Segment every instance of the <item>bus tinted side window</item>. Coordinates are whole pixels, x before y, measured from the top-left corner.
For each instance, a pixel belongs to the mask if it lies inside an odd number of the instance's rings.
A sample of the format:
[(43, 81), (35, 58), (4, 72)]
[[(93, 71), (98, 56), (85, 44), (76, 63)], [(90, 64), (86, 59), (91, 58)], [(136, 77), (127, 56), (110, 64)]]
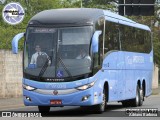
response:
[[(128, 27), (123, 25), (121, 25), (121, 38), (122, 50), (126, 51), (130, 51), (134, 48), (132, 48), (133, 44), (132, 36), (130, 36), (130, 30), (132, 30)], [(132, 45), (132, 46), (131, 47), (131, 45)]]
[(104, 45), (105, 43), (104, 48), (104, 54), (105, 54), (109, 51), (114, 50), (118, 50), (119, 48), (119, 26), (115, 23), (111, 23), (113, 22), (106, 21), (105, 30), (105, 41)]
[(150, 52), (152, 47), (150, 46), (152, 46), (151, 39), (151, 33), (147, 31), (145, 31), (144, 35), (145, 33), (144, 44), (144, 51), (145, 53), (149, 53)]
[(146, 31), (139, 29), (138, 28), (136, 35), (137, 33), (137, 39), (136, 40), (138, 41), (137, 46), (137, 51), (135, 52), (139, 52), (144, 53), (145, 52), (144, 48), (145, 40), (145, 33)]
[(151, 46), (150, 33), (147, 31), (140, 29), (128, 26), (122, 25), (121, 26), (121, 36), (122, 50), (125, 51), (134, 52), (145, 53), (149, 53), (151, 50)]
[(131, 50), (134, 52), (142, 52), (143, 54), (144, 48), (144, 31), (140, 30), (141, 29), (136, 29), (134, 35), (135, 33), (134, 45), (135, 43), (135, 49)]

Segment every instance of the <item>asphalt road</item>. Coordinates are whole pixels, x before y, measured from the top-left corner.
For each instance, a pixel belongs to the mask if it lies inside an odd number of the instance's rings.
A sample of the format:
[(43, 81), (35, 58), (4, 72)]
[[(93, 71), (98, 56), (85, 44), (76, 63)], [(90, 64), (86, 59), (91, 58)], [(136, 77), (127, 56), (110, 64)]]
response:
[[(120, 119), (121, 119), (120, 117), (128, 118), (126, 114), (126, 108), (127, 107), (123, 107), (121, 103), (113, 102), (115, 103), (108, 103), (108, 106), (105, 112), (101, 114), (97, 114), (92, 112), (93, 111), (89, 111), (88, 108), (83, 108), (71, 106), (67, 107), (61, 107), (63, 108), (57, 107), (52, 107), (50, 113), (45, 115), (45, 118), (46, 116), (48, 120), (49, 119), (52, 117), (56, 117), (57, 118), (62, 117), (66, 117), (66, 120), (69, 118), (68, 120), (74, 119), (72, 118), (75, 117), (79, 119), (83, 119), (89, 117), (89, 118), (91, 117), (95, 118), (96, 117), (101, 117), (101, 119), (105, 119), (107, 117), (114, 117)], [(145, 102), (144, 100), (143, 106), (139, 107), (131, 107), (127, 108), (127, 109), (142, 108), (150, 108), (155, 109), (153, 108), (158, 108), (158, 110), (159, 112), (160, 110), (160, 94), (158, 95), (153, 95), (147, 98), (145, 98)], [(38, 111), (37, 107), (28, 107), (24, 106), (26, 107), (21, 107), (9, 109), (3, 110), (4, 111), (17, 111), (24, 112), (28, 111), (28, 112), (32, 111), (34, 112), (38, 112)], [(140, 117), (140, 119), (147, 118), (154, 119), (159, 119), (160, 115), (160, 111), (158, 117)], [(134, 117), (129, 117), (132, 118), (136, 118)], [(42, 116), (44, 117), (43, 114)]]

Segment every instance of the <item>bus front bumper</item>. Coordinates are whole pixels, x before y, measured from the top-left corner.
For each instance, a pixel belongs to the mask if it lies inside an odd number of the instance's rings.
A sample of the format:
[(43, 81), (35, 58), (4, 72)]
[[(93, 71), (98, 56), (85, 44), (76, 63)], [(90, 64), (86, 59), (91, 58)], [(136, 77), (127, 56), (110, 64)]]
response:
[[(99, 97), (94, 94), (94, 90), (92, 89), (94, 89), (92, 86), (91, 88), (84, 90), (79, 91), (69, 94), (59, 95), (43, 94), (32, 91), (29, 91), (25, 89), (23, 89), (23, 96), (24, 104), (27, 106), (88, 106), (98, 104), (101, 102), (101, 96), (99, 96)], [(59, 104), (54, 104), (50, 101), (55, 101), (53, 100), (61, 101), (61, 104), (57, 103)]]

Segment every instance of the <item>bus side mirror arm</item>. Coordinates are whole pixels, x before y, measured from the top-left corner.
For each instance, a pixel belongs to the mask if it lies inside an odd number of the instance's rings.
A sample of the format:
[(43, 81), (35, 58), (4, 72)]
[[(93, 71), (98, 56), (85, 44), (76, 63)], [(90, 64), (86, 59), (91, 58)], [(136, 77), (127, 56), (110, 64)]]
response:
[(18, 43), (21, 38), (24, 37), (25, 33), (19, 33), (16, 35), (15, 36), (12, 40), (12, 50), (13, 54), (17, 54), (18, 52)]
[(99, 43), (99, 35), (102, 34), (102, 31), (98, 30), (100, 31), (95, 31), (95, 32), (92, 38), (92, 52), (94, 53), (98, 53)]

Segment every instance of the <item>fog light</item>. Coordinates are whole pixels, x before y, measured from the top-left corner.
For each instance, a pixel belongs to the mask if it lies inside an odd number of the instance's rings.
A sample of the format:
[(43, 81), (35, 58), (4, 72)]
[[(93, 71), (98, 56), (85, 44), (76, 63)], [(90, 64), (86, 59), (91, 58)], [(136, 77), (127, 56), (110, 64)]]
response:
[(29, 101), (31, 101), (31, 98), (26, 96), (24, 97)]
[(82, 101), (84, 101), (88, 100), (91, 95), (87, 95), (83, 97), (82, 96)]

